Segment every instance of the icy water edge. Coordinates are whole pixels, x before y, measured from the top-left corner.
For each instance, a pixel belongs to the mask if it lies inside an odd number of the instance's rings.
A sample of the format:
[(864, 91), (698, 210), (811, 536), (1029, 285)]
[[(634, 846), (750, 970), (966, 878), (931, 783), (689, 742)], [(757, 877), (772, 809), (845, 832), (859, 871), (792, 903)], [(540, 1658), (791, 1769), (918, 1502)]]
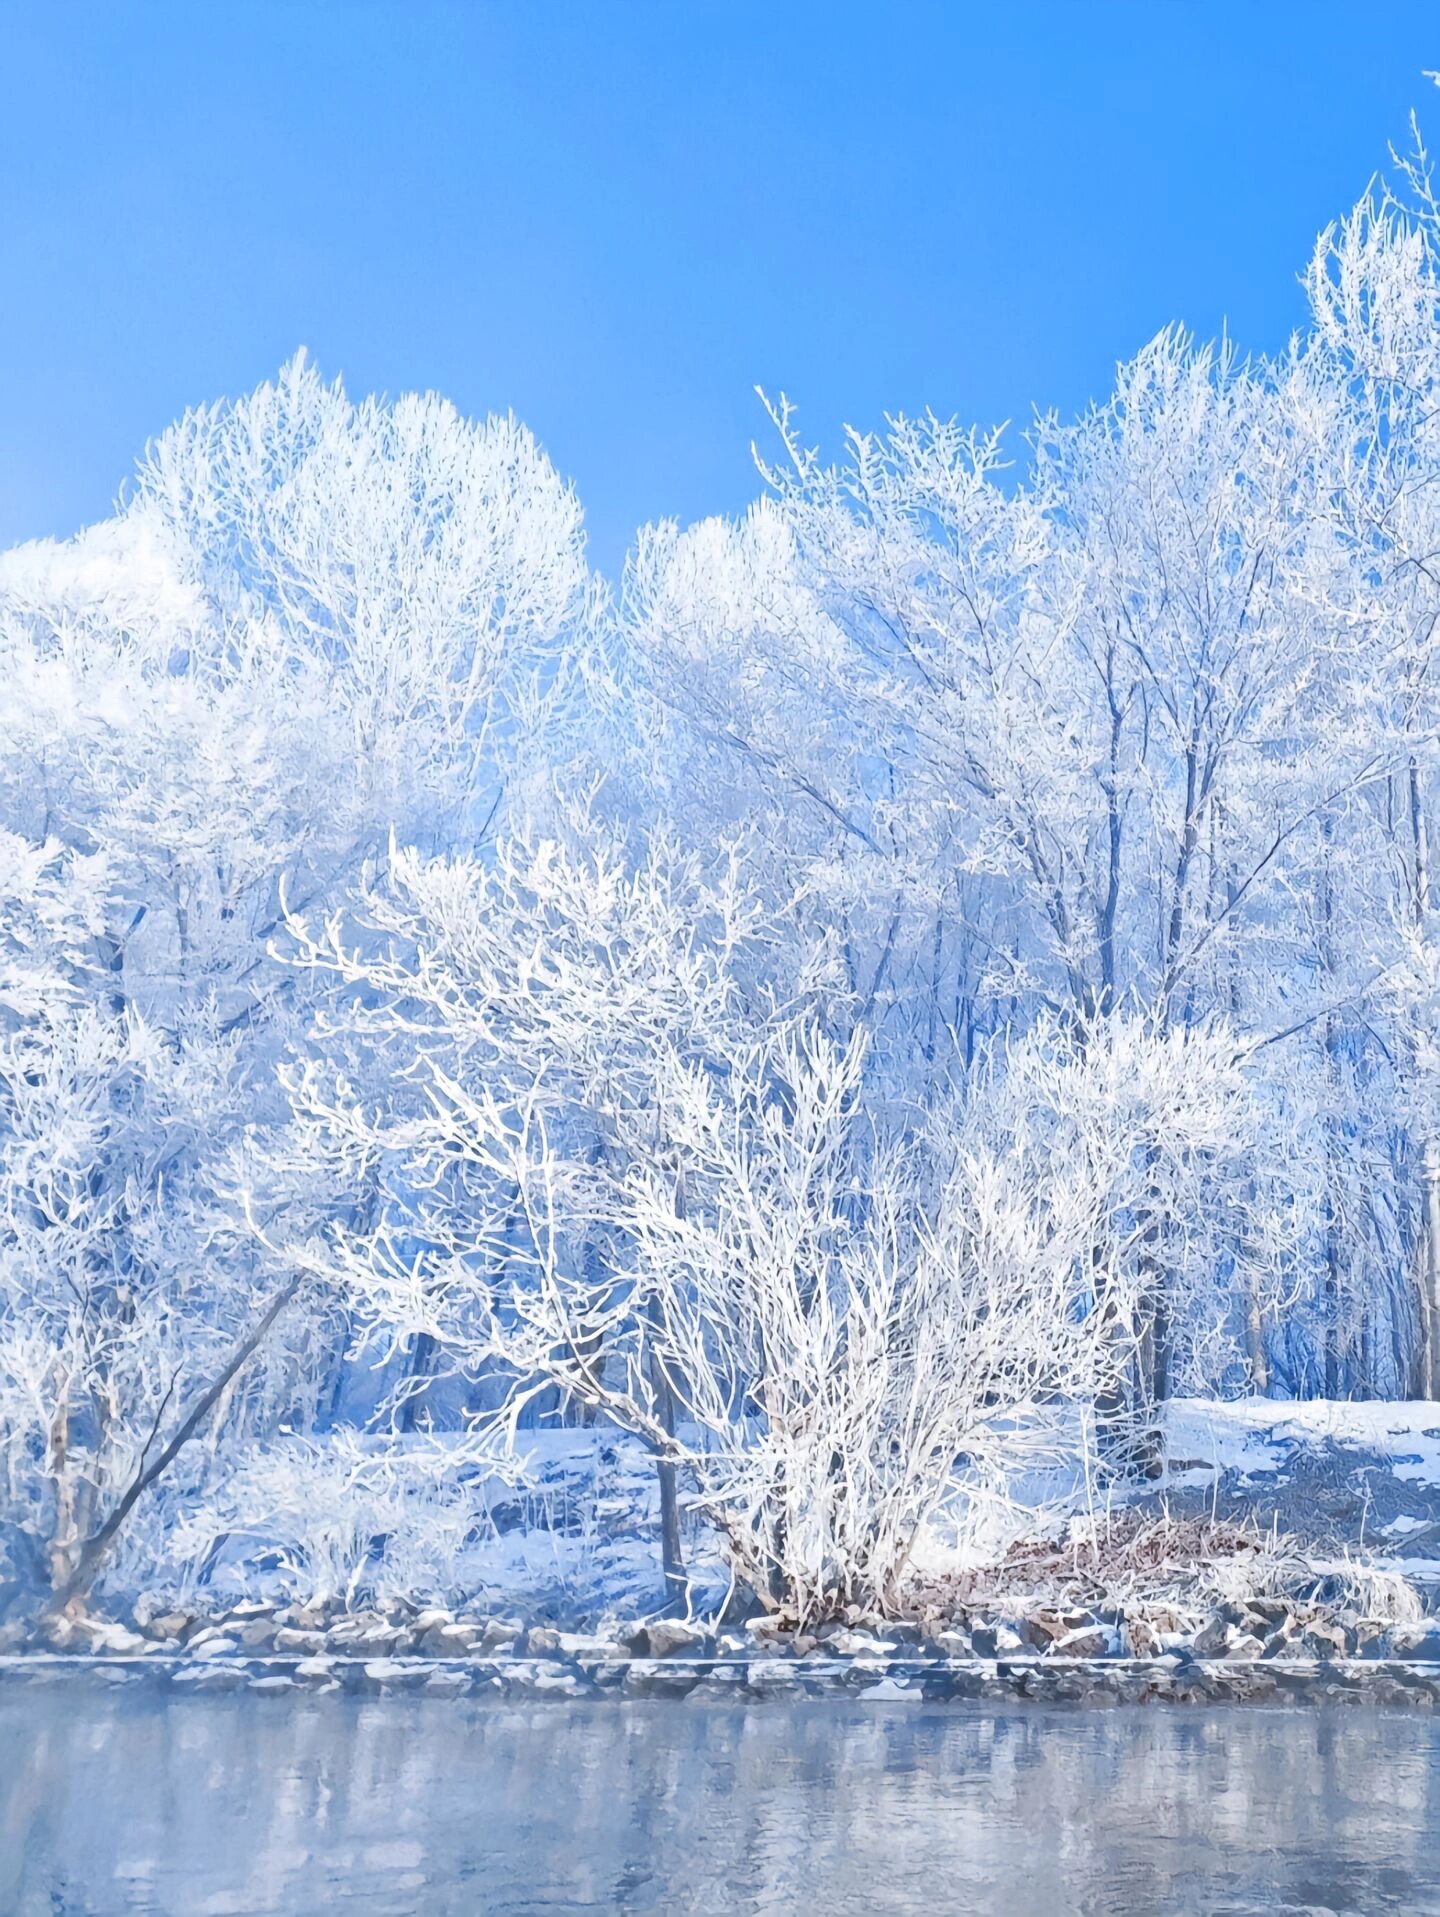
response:
[(105, 1694), (67, 1688), (0, 1693), (0, 1909), (17, 1917), (106, 1917), (123, 1911), (201, 1917), (331, 1910), (385, 1913), (758, 1912), (915, 1912), (1084, 1913), (1440, 1910), (1440, 1727), (1426, 1714), (1339, 1708), (1024, 1709), (826, 1702), (728, 1707), (671, 1704), (507, 1705), (437, 1700)]

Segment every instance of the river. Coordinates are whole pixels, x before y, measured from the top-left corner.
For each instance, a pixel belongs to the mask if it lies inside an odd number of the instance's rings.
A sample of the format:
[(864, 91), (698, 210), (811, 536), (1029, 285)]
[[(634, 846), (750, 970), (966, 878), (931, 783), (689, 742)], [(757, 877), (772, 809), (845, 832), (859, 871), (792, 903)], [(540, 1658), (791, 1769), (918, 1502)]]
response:
[(63, 1686), (0, 1691), (0, 1909), (17, 1917), (105, 1917), (127, 1911), (193, 1917), (316, 1912), (513, 1914), (590, 1912), (811, 1913), (1163, 1913), (1276, 1911), (1440, 1912), (1440, 1728), (1426, 1716), (1355, 1708), (1011, 1709), (896, 1704), (511, 1706), (437, 1699), (164, 1695)]

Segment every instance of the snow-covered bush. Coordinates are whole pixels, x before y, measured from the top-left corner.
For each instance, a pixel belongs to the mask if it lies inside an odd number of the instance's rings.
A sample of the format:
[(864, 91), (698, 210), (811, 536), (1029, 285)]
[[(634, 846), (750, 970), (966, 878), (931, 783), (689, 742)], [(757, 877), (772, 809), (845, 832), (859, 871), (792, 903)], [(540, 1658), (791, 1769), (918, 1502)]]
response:
[(329, 1598), (352, 1605), (400, 1598), (448, 1604), (471, 1594), (482, 1580), (477, 1551), (496, 1537), (492, 1503), (505, 1495), (506, 1485), (490, 1449), (411, 1437), (402, 1442), (365, 1438), (347, 1426), (317, 1436), (279, 1436), (240, 1455), (197, 1507), (181, 1513), (165, 1543), (167, 1560), (189, 1572), (184, 1588), (192, 1593), (200, 1577), (212, 1578), (214, 1562), (222, 1556), (244, 1568), (258, 1566), (269, 1591), (304, 1603)]

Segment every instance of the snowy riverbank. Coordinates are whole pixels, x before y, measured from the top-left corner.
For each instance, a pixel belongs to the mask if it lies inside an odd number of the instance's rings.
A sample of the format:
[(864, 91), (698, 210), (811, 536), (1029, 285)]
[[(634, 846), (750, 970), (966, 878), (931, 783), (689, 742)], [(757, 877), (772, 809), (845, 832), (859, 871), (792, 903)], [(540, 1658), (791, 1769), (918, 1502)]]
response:
[(804, 1630), (765, 1614), (722, 1626), (714, 1556), (700, 1555), (692, 1617), (658, 1616), (654, 1489), (644, 1454), (607, 1431), (552, 1431), (536, 1438), (532, 1492), (489, 1526), (452, 1569), (468, 1585), (436, 1601), (367, 1589), (297, 1591), (305, 1564), (292, 1539), (251, 1535), (181, 1593), (102, 1591), (88, 1616), (43, 1620), (22, 1611), (0, 1625), (0, 1679), (57, 1682), (88, 1671), (105, 1683), (156, 1682), (175, 1689), (405, 1691), (458, 1696), (849, 1696), (1233, 1699), (1351, 1694), (1431, 1706), (1440, 1696), (1440, 1408), (1434, 1405), (1179, 1401), (1168, 1410), (1168, 1470), (1159, 1483), (1099, 1502), (1081, 1489), (1025, 1520), (990, 1562), (916, 1577), (903, 1617), (854, 1611)]

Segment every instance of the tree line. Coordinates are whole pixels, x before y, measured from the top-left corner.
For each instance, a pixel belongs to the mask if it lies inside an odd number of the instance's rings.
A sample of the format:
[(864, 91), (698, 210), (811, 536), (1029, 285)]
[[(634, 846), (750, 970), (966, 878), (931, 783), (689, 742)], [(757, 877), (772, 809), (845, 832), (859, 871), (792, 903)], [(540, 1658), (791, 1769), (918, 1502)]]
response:
[(82, 1602), (96, 1576), (153, 1563), (285, 1436), (387, 1432), (449, 1522), (445, 1431), (502, 1471), (519, 1427), (538, 1420), (616, 1423), (655, 1453), (667, 1578), (682, 1588), (681, 1507), (715, 1527), (737, 1580), (792, 1612), (895, 1601), (925, 1527), (1077, 1451), (1101, 1475), (1154, 1469), (1171, 1395), (1440, 1397), (1440, 893), (1433, 860), (1440, 562), (1440, 217), (1420, 136), (1394, 177), (1321, 235), (1305, 276), (1309, 323), (1271, 359), (1162, 332), (1078, 420), (1038, 416), (1011, 471), (1004, 434), (898, 417), (824, 461), (783, 398), (771, 403), (760, 499), (738, 520), (644, 527), (613, 589), (588, 567), (579, 500), (513, 418), (471, 423), (435, 396), (354, 403), (301, 356), (249, 397), (192, 411), (150, 445), (111, 520), (0, 557), (0, 1438), (6, 1524), (53, 1604)]

